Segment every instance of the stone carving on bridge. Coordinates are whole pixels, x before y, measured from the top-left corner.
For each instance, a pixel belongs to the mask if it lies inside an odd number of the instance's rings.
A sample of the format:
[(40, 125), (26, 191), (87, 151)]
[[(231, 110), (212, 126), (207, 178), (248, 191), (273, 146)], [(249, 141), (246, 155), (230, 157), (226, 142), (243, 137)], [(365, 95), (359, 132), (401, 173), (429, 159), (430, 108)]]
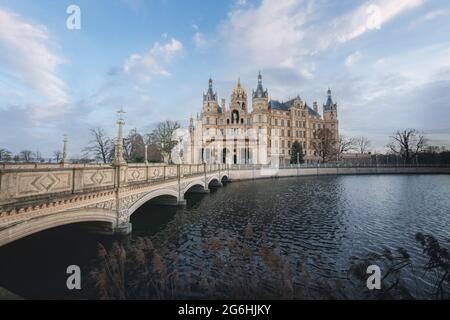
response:
[(127, 171), (127, 181), (130, 182), (134, 182), (145, 181), (146, 179), (146, 168), (142, 168), (132, 169), (129, 168)]
[(99, 187), (110, 186), (114, 185), (114, 170), (112, 169), (102, 169), (98, 170), (88, 170), (83, 172), (83, 185), (87, 187)]
[(166, 177), (170, 178), (170, 177), (174, 178), (172, 177), (177, 177), (178, 173), (177, 175), (177, 167), (175, 166), (168, 166), (170, 167), (166, 167)]
[(110, 200), (108, 201), (102, 202), (93, 204), (86, 207), (87, 208), (91, 208), (108, 210), (112, 211), (116, 210), (116, 201), (114, 200)]
[(155, 167), (150, 169), (150, 178), (154, 180), (156, 180), (163, 179), (164, 175), (164, 168), (162, 167)]
[(70, 171), (66, 172), (60, 172), (38, 173), (17, 173), (16, 179), (12, 179), (11, 184), (8, 189), (11, 191), (16, 190), (15, 196), (19, 197), (26, 196), (31, 196), (48, 193), (71, 191), (72, 183), (72, 175)]
[(143, 197), (147, 194), (148, 194), (148, 191), (137, 194), (134, 194), (123, 197), (119, 199), (119, 206), (118, 211), (119, 209), (118, 216), (119, 224), (124, 224), (128, 222), (129, 220), (129, 208), (137, 201)]

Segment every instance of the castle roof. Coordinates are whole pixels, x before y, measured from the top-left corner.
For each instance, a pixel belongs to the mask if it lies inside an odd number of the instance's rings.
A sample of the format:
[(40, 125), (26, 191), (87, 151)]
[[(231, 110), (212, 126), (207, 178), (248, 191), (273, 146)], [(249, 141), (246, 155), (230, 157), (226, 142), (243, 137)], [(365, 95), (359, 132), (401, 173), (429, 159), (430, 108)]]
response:
[[(280, 102), (276, 100), (270, 100), (269, 103), (269, 108), (272, 109), (284, 111), (289, 111), (289, 109), (293, 106), (294, 102), (297, 99), (292, 99), (286, 102)], [(320, 114), (315, 111), (306, 104), (305, 105), (310, 115), (315, 116), (320, 116)]]
[(336, 109), (337, 105), (333, 102), (331, 94), (331, 89), (329, 88), (327, 92), (328, 96), (326, 104), (323, 105), (323, 110), (325, 111), (329, 111), (333, 109)]
[(213, 89), (213, 81), (210, 77), (209, 81), (209, 85), (207, 93), (204, 96), (204, 100), (209, 101), (215, 101), (216, 99), (216, 94)]
[(266, 90), (264, 90), (262, 83), (262, 78), (261, 71), (258, 76), (258, 83), (256, 91), (253, 92), (253, 98), (268, 98), (268, 91)]

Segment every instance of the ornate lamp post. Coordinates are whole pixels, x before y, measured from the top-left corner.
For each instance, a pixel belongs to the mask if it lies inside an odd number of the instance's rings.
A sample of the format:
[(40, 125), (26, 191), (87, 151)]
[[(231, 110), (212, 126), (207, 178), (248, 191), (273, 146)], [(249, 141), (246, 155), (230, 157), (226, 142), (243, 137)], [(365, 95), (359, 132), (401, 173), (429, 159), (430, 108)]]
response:
[(126, 162), (123, 157), (123, 127), (125, 123), (125, 122), (122, 115), (126, 113), (121, 108), (118, 112), (117, 110), (118, 118), (117, 123), (118, 129), (117, 138), (115, 146), (115, 154), (113, 164), (116, 165), (122, 165), (126, 164)]
[(161, 154), (163, 157), (163, 162), (166, 163), (166, 158), (164, 148), (165, 145), (164, 142), (161, 142)]
[(184, 155), (183, 148), (183, 144), (182, 146), (183, 141), (183, 137), (181, 135), (179, 138), (179, 142), (180, 148), (179, 155), (181, 164), (183, 164), (184, 160), (183, 162), (183, 153)]
[(64, 135), (63, 144), (63, 153), (62, 157), (61, 164), (64, 165), (68, 164), (67, 153), (67, 146), (68, 140), (67, 135)]
[(148, 146), (149, 145), (145, 144), (144, 149), (144, 163), (147, 164), (148, 164)]

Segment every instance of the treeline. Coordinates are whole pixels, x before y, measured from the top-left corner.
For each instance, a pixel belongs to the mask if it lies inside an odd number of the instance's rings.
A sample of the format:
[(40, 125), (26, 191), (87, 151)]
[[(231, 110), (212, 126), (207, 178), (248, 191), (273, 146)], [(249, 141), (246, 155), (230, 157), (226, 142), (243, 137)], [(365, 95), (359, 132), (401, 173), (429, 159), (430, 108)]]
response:
[[(145, 151), (147, 145), (147, 158), (148, 162), (171, 162), (171, 152), (178, 142), (173, 139), (175, 131), (181, 127), (179, 123), (175, 121), (166, 121), (158, 124), (152, 132), (148, 133), (141, 133), (135, 128), (131, 130), (123, 139), (123, 157), (127, 162), (138, 163), (144, 162), (145, 158)], [(117, 138), (108, 136), (103, 128), (98, 127), (90, 129), (90, 134), (91, 138), (87, 145), (83, 150), (82, 156), (78, 159), (69, 159), (73, 163), (89, 163), (93, 162), (110, 163), (114, 158)], [(23, 150), (16, 155), (4, 148), (0, 148), (0, 162), (7, 162), (28, 163), (61, 162), (63, 151), (57, 150), (53, 152), (52, 158), (44, 158), (39, 151)]]
[[(167, 121), (159, 123), (151, 133), (141, 133), (134, 127), (123, 140), (123, 157), (127, 162), (138, 163), (143, 163), (145, 160), (145, 151), (147, 145), (147, 162), (154, 162), (171, 161), (170, 155), (172, 150), (178, 142), (173, 139), (175, 131), (181, 127), (179, 123), (175, 121)], [(110, 163), (114, 158), (115, 153), (116, 139), (108, 136), (102, 128), (90, 129), (92, 139), (89, 142), (87, 147), (83, 149), (84, 153), (83, 160), (88, 162), (95, 161), (105, 163)]]
[[(398, 130), (389, 137), (389, 141), (386, 147), (386, 152), (382, 154), (374, 153), (371, 150), (372, 143), (368, 138), (363, 136), (357, 137), (348, 137), (341, 135), (338, 143), (330, 130), (324, 128), (316, 131), (314, 135), (315, 141), (312, 146), (315, 156), (320, 157), (322, 163), (349, 162), (356, 164), (373, 164), (377, 163), (396, 164), (418, 164), (422, 163), (431, 164), (437, 164), (450, 163), (450, 151), (443, 147), (429, 145), (425, 135), (415, 129), (410, 129)], [(291, 150), (291, 163), (302, 163), (304, 155), (302, 146), (297, 141), (293, 143)]]

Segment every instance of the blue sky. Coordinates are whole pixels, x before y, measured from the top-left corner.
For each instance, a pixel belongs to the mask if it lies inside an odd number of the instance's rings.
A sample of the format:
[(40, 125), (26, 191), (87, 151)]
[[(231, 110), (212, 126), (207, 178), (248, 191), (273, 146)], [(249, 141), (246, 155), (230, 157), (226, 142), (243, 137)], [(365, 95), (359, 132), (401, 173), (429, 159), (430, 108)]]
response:
[[(433, 144), (450, 146), (450, 5), (448, 1), (410, 0), (333, 1), (329, 0), (118, 0), (114, 1), (0, 0), (0, 146), (18, 152), (23, 149), (38, 150), (48, 156), (61, 147), (62, 134), (69, 134), (71, 156), (78, 156), (89, 140), (89, 128), (101, 126), (112, 136), (115, 132), (115, 111), (123, 106), (126, 111), (127, 130), (135, 127), (145, 133), (157, 122), (168, 119), (183, 121), (201, 111), (202, 94), (206, 89), (209, 76), (213, 77), (219, 97), (228, 99), (238, 77), (249, 92), (255, 87), (258, 70), (262, 71), (264, 85), (273, 99), (284, 100), (299, 95), (310, 104), (316, 100), (321, 104), (325, 102), (327, 88), (332, 87), (334, 99), (338, 102), (341, 133), (351, 136), (365, 135), (373, 141), (374, 148), (381, 151), (388, 141), (388, 136), (396, 129), (411, 127), (425, 131)], [(72, 3), (81, 8), (81, 30), (66, 29), (67, 8)]]

